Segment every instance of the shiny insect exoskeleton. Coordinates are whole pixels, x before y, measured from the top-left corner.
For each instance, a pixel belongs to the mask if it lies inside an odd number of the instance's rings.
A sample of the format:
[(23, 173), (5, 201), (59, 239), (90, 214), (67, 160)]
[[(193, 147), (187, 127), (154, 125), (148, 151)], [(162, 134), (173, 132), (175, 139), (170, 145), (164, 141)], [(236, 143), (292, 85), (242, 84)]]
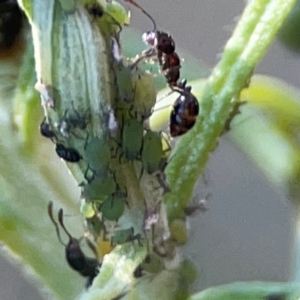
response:
[(82, 158), (82, 157), (78, 152), (77, 150), (70, 148), (66, 148), (64, 145), (60, 144), (56, 144), (56, 146), (55, 150), (58, 156), (66, 161), (75, 163), (76, 162), (80, 161)]
[(48, 205), (48, 214), (50, 218), (56, 229), (57, 235), (60, 242), (65, 248), (65, 253), (66, 259), (69, 265), (72, 269), (76, 271), (82, 276), (87, 278), (86, 287), (87, 288), (92, 284), (93, 280), (99, 272), (101, 265), (98, 260), (97, 252), (94, 246), (90, 241), (86, 240), (88, 245), (96, 256), (96, 258), (90, 258), (85, 255), (81, 249), (80, 244), (82, 238), (79, 239), (73, 238), (64, 225), (63, 220), (63, 211), (61, 208), (58, 213), (58, 220), (60, 225), (68, 237), (70, 239), (66, 245), (62, 240), (60, 234), (59, 227), (53, 216), (53, 204), (51, 201)]
[(50, 126), (49, 123), (46, 122), (46, 118), (44, 118), (40, 125), (40, 127), (39, 127), (41, 135), (47, 138), (50, 138), (51, 139), (55, 137), (55, 135)]
[(162, 31), (155, 30), (144, 33), (143, 38), (144, 42), (152, 47), (147, 51), (145, 52), (146, 56), (156, 55), (159, 63), (162, 74), (164, 75), (168, 84), (172, 87), (178, 87), (177, 83), (180, 77), (180, 68), (181, 68), (179, 55), (175, 51), (175, 43), (172, 36)]
[(180, 94), (180, 95), (173, 104), (173, 108), (170, 115), (170, 121), (169, 125), (170, 135), (173, 137), (181, 135), (185, 133), (194, 126), (195, 122), (196, 122), (196, 118), (199, 112), (199, 106), (197, 98), (190, 92), (190, 88), (186, 88), (183, 90), (177, 90)]

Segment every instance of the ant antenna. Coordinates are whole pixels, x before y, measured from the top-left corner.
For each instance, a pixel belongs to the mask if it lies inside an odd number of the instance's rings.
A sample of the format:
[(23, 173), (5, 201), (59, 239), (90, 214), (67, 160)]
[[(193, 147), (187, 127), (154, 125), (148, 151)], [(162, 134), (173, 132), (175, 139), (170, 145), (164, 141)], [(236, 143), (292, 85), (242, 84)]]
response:
[(122, 0), (126, 2), (127, 2), (141, 10), (151, 21), (153, 24), (153, 31), (156, 31), (156, 23), (155, 21), (150, 14), (146, 11), (138, 4), (133, 0)]
[(64, 243), (63, 242), (61, 238), (58, 225), (56, 221), (54, 220), (53, 215), (53, 203), (51, 200), (48, 205), (48, 214), (50, 218), (56, 229), (56, 232), (59, 240), (62, 245), (66, 247), (67, 245)]
[[(58, 213), (58, 219), (61, 226), (62, 227), (69, 238), (70, 241), (73, 241), (74, 239), (68, 231), (64, 225), (63, 220), (63, 209), (61, 208)], [(79, 240), (78, 238), (78, 243), (82, 240), (82, 236)]]

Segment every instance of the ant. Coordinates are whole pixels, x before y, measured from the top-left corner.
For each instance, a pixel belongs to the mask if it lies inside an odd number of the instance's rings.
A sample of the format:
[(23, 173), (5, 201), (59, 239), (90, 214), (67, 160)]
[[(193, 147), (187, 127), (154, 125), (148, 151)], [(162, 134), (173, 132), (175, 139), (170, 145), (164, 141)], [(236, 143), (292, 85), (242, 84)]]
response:
[(61, 208), (58, 213), (58, 221), (62, 228), (69, 238), (69, 242), (66, 244), (62, 241), (59, 230), (59, 227), (53, 216), (53, 203), (51, 200), (48, 205), (48, 214), (50, 218), (56, 229), (57, 235), (60, 242), (65, 248), (65, 253), (66, 259), (69, 265), (72, 269), (76, 271), (82, 276), (87, 278), (86, 287), (87, 288), (92, 284), (93, 280), (97, 275), (99, 273), (99, 269), (101, 265), (98, 260), (98, 255), (94, 245), (88, 240), (86, 240), (88, 245), (96, 256), (96, 258), (90, 258), (85, 256), (80, 247), (80, 243), (83, 237), (77, 239), (71, 236), (71, 235), (68, 231), (64, 225), (63, 220), (63, 211)]
[(145, 43), (151, 46), (151, 48), (143, 52), (141, 56), (132, 64), (135, 65), (142, 59), (156, 55), (162, 72), (165, 77), (168, 84), (173, 92), (178, 92), (180, 95), (173, 104), (173, 108), (170, 117), (170, 135), (173, 137), (181, 135), (185, 133), (194, 126), (199, 110), (199, 106), (197, 98), (191, 93), (191, 87), (186, 87), (186, 80), (179, 81), (180, 75), (180, 59), (178, 55), (175, 51), (175, 43), (171, 35), (165, 32), (156, 29), (156, 23), (152, 17), (141, 7), (133, 0), (123, 0), (130, 3), (140, 9), (143, 13), (149, 17), (153, 24), (153, 29), (143, 34), (143, 39)]
[(138, 8), (150, 19), (153, 24), (153, 30), (148, 31), (143, 34), (142, 39), (146, 44), (151, 46), (151, 48), (143, 52), (143, 53), (133, 64), (134, 66), (142, 59), (146, 57), (156, 56), (160, 66), (162, 72), (165, 77), (167, 82), (171, 88), (178, 87), (178, 81), (180, 77), (180, 73), (179, 69), (181, 68), (179, 55), (175, 51), (175, 43), (171, 35), (165, 32), (156, 29), (156, 23), (149, 13), (148, 13), (139, 5), (135, 1), (131, 0), (123, 0), (130, 3)]

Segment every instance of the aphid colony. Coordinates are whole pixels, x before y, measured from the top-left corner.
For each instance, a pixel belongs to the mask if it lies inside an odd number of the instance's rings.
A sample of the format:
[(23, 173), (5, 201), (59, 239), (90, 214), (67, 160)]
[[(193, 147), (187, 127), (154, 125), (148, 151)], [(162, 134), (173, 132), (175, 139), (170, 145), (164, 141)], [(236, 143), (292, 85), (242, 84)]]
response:
[[(164, 242), (156, 237), (154, 228), (158, 221), (153, 221), (151, 210), (159, 215), (163, 194), (169, 190), (164, 174), (170, 148), (165, 133), (152, 131), (145, 122), (151, 115), (155, 102), (156, 94), (152, 76), (140, 70), (138, 65), (141, 60), (156, 56), (163, 74), (172, 91), (179, 93), (170, 116), (170, 136), (177, 136), (185, 133), (194, 125), (199, 108), (198, 102), (185, 81), (179, 82), (180, 72), (180, 60), (175, 50), (175, 44), (171, 36), (156, 29), (155, 21), (141, 7), (131, 0), (124, 0), (138, 7), (150, 17), (154, 24), (154, 29), (144, 35), (144, 40), (152, 47), (143, 52), (135, 62), (128, 66), (124, 64), (119, 47), (119, 34), (123, 22), (103, 9), (99, 4), (85, 5), (86, 12), (98, 26), (106, 44), (110, 72), (107, 78), (110, 101), (97, 104), (97, 114), (90, 106), (82, 106), (71, 99), (57, 101), (48, 95), (57, 94), (53, 86), (52, 93), (47, 85), (40, 84), (40, 91), (46, 115), (40, 126), (40, 133), (54, 142), (57, 155), (70, 164), (68, 166), (81, 188), (82, 205), (81, 210), (84, 217), (87, 230), (94, 238), (95, 243), (110, 239), (112, 246), (136, 240), (140, 243), (145, 239), (144, 233), (148, 232), (151, 237), (146, 241), (148, 250), (152, 253)], [(74, 239), (64, 226), (62, 209), (58, 214), (58, 222), (69, 238), (68, 244), (62, 243), (57, 222), (54, 220), (52, 202), (48, 208), (48, 213), (56, 229), (59, 240), (65, 247), (67, 261), (71, 268), (87, 278), (87, 287), (91, 284), (101, 265), (93, 246), (88, 242), (89, 246), (96, 255), (94, 259), (85, 256), (80, 247), (80, 239)], [(132, 214), (138, 215), (138, 221), (131, 219)], [(66, 109), (59, 111), (58, 107), (67, 104)], [(132, 182), (139, 182), (138, 186), (132, 187)], [(95, 123), (100, 127), (95, 130)], [(147, 193), (142, 191), (146, 187)], [(142, 273), (139, 267), (138, 274)]]

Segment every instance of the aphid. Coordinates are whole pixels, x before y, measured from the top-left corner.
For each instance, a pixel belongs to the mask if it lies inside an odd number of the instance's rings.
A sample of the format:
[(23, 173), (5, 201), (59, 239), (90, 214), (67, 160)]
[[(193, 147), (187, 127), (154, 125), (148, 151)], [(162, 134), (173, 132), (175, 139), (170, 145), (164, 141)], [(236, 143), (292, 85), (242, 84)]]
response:
[(115, 244), (122, 244), (136, 240), (138, 240), (139, 245), (140, 243), (141, 235), (139, 234), (135, 234), (134, 236), (134, 229), (132, 226), (131, 228), (125, 229), (115, 229), (113, 235), (111, 239), (111, 243), (114, 245)]
[(60, 242), (65, 248), (66, 259), (69, 265), (72, 269), (76, 271), (82, 276), (87, 278), (86, 287), (87, 288), (92, 284), (93, 280), (99, 272), (101, 265), (98, 260), (97, 252), (93, 244), (87, 240), (88, 245), (96, 256), (96, 258), (90, 258), (85, 256), (80, 247), (80, 243), (82, 238), (79, 239), (73, 238), (64, 225), (63, 220), (63, 211), (61, 208), (58, 213), (58, 219), (59, 223), (69, 239), (69, 241), (66, 245), (62, 240), (60, 234), (59, 227), (53, 216), (53, 204), (51, 201), (48, 205), (48, 214), (50, 218), (56, 229), (57, 235)]
[(151, 116), (153, 107), (156, 101), (156, 90), (153, 75), (140, 69), (141, 68), (136, 68), (131, 70), (131, 78), (134, 91), (133, 102), (134, 108), (137, 113), (137, 116), (142, 120), (146, 120)]
[(56, 146), (55, 150), (58, 156), (63, 159), (69, 162), (73, 162), (74, 163), (79, 161), (83, 158), (82, 157), (77, 151), (77, 150), (71, 148), (67, 148), (61, 144), (56, 144)]
[(123, 214), (127, 196), (123, 193), (119, 191), (117, 191), (109, 197), (102, 203), (100, 207), (100, 211), (102, 212), (102, 217), (110, 221), (117, 221), (122, 215)]
[(110, 173), (109, 175), (100, 177), (96, 176), (90, 180), (89, 181), (91, 182), (86, 183), (83, 188), (83, 191), (84, 197), (90, 200), (100, 200), (104, 201), (107, 197), (111, 195), (116, 191), (117, 187), (114, 176), (113, 177)]
[(149, 274), (156, 274), (163, 270), (163, 264), (161, 259), (157, 254), (151, 253), (153, 254), (148, 254), (143, 261), (135, 270), (133, 274), (135, 278), (138, 278), (143, 276), (145, 272)]
[(109, 145), (107, 141), (99, 139), (98, 137), (93, 137), (90, 142), (86, 142), (84, 154), (85, 159), (89, 165), (91, 169), (95, 171), (96, 173), (100, 175), (107, 171), (109, 164), (111, 154)]
[(122, 151), (127, 159), (131, 161), (137, 158), (140, 154), (141, 149), (142, 145), (143, 133), (143, 123), (135, 118), (131, 117), (124, 122), (123, 121), (122, 140)]
[(23, 16), (16, 0), (2, 0), (0, 6), (0, 50), (3, 50), (11, 48), (20, 32), (22, 28), (23, 22)]
[(40, 131), (41, 135), (47, 138), (50, 138), (51, 139), (55, 137), (55, 135), (53, 131), (52, 131), (50, 126), (49, 123), (46, 122), (46, 118), (44, 118), (40, 125)]
[(162, 141), (162, 137), (160, 132), (156, 132), (149, 130), (147, 130), (143, 138), (143, 145), (141, 153), (141, 158), (143, 170), (147, 171), (150, 174), (160, 169), (160, 163), (163, 157), (164, 153)]
[(73, 101), (71, 103), (75, 115), (73, 115), (69, 113), (67, 120), (74, 128), (78, 127), (79, 129), (84, 130), (86, 127), (89, 121), (88, 116), (89, 118), (89, 112), (87, 108), (87, 111), (83, 114), (85, 115), (80, 114), (75, 108)]
[(185, 133), (194, 126), (195, 122), (196, 122), (196, 118), (199, 112), (199, 106), (197, 98), (190, 92), (190, 88), (185, 88), (184, 91), (177, 90), (180, 94), (180, 95), (173, 104), (173, 108), (170, 115), (170, 125), (169, 123), (170, 134), (172, 137), (179, 136)]
[(75, 135), (77, 138), (77, 135), (73, 132), (71, 132), (71, 127), (76, 128), (83, 130), (86, 128), (89, 121), (89, 112), (87, 108), (87, 110), (84, 114), (84, 115), (81, 114), (75, 109), (73, 101), (71, 103), (74, 113), (75, 114), (71, 114), (69, 109), (66, 109), (62, 117), (58, 123), (57, 127), (60, 132), (63, 136), (67, 138), (71, 134)]

